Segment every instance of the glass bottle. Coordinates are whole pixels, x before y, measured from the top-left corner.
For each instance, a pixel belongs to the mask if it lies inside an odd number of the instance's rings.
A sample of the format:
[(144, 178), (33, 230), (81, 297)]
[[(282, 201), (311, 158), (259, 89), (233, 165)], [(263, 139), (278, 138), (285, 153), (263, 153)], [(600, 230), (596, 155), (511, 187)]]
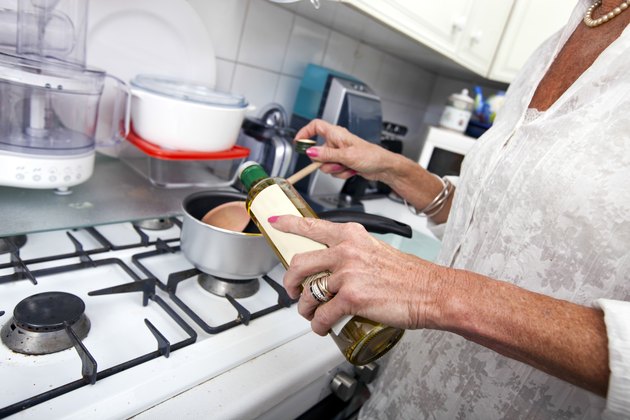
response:
[[(245, 162), (239, 170), (240, 180), (248, 191), (246, 207), (250, 216), (275, 252), (286, 269), (294, 254), (326, 248), (325, 245), (304, 237), (279, 231), (273, 228), (267, 220), (270, 216), (290, 214), (302, 217), (318, 217), (291, 184), (282, 178), (270, 178), (262, 167), (255, 162)], [(358, 316), (347, 316), (334, 325), (329, 332), (336, 344), (350, 363), (357, 365), (363, 365), (375, 360), (391, 349), (402, 337), (404, 330), (387, 326)], [(318, 277), (326, 273), (318, 273), (306, 278), (305, 282), (312, 278)]]

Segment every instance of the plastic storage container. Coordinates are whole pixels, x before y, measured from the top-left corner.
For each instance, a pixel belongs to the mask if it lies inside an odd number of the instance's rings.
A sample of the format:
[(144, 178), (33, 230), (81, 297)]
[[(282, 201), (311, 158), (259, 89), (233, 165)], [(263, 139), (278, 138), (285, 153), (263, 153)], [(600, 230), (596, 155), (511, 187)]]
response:
[(209, 153), (165, 150), (139, 137), (132, 131), (128, 135), (119, 156), (121, 160), (157, 187), (170, 188), (197, 187), (222, 188), (231, 186), (236, 179), (236, 169), (243, 160), (249, 156), (249, 149), (241, 146), (234, 146), (228, 151)]

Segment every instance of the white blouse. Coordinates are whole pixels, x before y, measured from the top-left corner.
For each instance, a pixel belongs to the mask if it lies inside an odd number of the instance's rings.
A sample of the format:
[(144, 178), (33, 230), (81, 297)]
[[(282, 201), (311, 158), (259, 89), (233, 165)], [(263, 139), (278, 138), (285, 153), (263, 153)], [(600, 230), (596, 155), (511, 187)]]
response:
[(409, 331), (385, 359), (382, 373), (372, 387), (373, 394), (361, 411), (361, 418), (396, 419), (438, 418), (455, 419), (542, 418), (590, 419), (604, 417), (630, 419), (630, 228), (630, 28), (624, 31), (546, 112), (527, 109), (536, 88), (555, 57), (581, 20), (591, 1), (581, 0), (566, 27), (540, 47), (508, 90), (505, 104), (493, 127), (480, 138), (465, 160), (437, 263), (468, 270), (513, 283), (527, 289), (587, 306), (597, 305), (603, 309), (609, 342), (611, 376), (608, 395), (606, 399), (450, 333), (429, 330)]

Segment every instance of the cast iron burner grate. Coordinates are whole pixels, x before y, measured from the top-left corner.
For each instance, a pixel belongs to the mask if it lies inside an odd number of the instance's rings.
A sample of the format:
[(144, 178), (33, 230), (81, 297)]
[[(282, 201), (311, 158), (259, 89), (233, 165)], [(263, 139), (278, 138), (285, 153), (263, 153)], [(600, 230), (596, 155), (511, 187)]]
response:
[(13, 251), (14, 249), (18, 249), (24, 246), (27, 240), (26, 235), (14, 235), (16, 236), (11, 236), (0, 238), (0, 254), (4, 254)]
[(168, 243), (180, 241), (178, 238), (163, 240), (159, 238), (154, 241), (151, 241), (148, 235), (142, 229), (156, 231), (165, 230), (175, 225), (181, 230), (182, 226), (182, 222), (176, 218), (166, 218), (164, 219), (151, 219), (135, 221), (131, 223), (139, 238), (139, 242), (123, 245), (116, 245), (111, 242), (99, 231), (94, 227), (84, 228), (103, 245), (112, 250), (118, 250), (131, 249), (143, 246), (157, 245), (160, 243)]
[[(69, 230), (66, 234), (75, 247), (75, 252), (62, 254), (52, 255), (46, 257), (27, 259), (20, 258), (20, 249), (26, 242), (28, 238), (24, 235), (12, 236), (0, 238), (0, 254), (9, 252), (11, 255), (11, 262), (0, 264), (0, 269), (9, 268), (14, 268), (15, 273), (10, 275), (0, 276), (0, 283), (4, 283), (14, 281), (28, 279), (34, 284), (38, 284), (26, 266), (32, 264), (64, 260), (69, 258), (78, 257), (83, 261), (88, 260), (90, 255), (100, 254), (112, 251), (145, 247), (153, 245), (159, 248), (169, 243), (179, 241), (179, 238), (169, 239), (163, 240), (158, 238), (152, 242), (149, 237), (142, 229), (149, 229), (140, 227), (139, 222), (131, 222), (134, 229), (138, 235), (138, 242), (124, 245), (115, 245), (106, 237), (93, 227), (88, 227), (81, 229), (90, 234), (102, 247), (85, 251), (83, 246)], [(182, 225), (181, 221), (176, 218), (169, 218), (165, 219), (158, 219), (161, 223), (175, 225), (181, 229)], [(75, 231), (80, 229), (72, 229)], [(2, 250), (6, 248), (6, 252)]]
[[(70, 339), (82, 362), (81, 378), (4, 407), (0, 407), (0, 418), (6, 417), (85, 386), (159, 357), (169, 357), (171, 352), (193, 344), (197, 338), (196, 331), (155, 292), (156, 281), (152, 278), (142, 279), (119, 258), (111, 258), (92, 260), (90, 255), (110, 252), (115, 248), (101, 234), (94, 235), (104, 247), (95, 250), (85, 251), (82, 245), (70, 232), (66, 232), (76, 249), (74, 253), (27, 260), (22, 260), (19, 255), (19, 250), (10, 240), (11, 263), (0, 265), (0, 268), (13, 267), (14, 273), (0, 277), (0, 284), (24, 280), (30, 280), (35, 286), (46, 277), (78, 270), (89, 270), (108, 265), (117, 265), (133, 281), (118, 286), (89, 292), (89, 296), (137, 292), (142, 294), (142, 306), (146, 306), (151, 302), (159, 307), (164, 314), (178, 325), (187, 337), (175, 343), (171, 343), (146, 317), (143, 322), (158, 343), (156, 350), (99, 371), (97, 367), (97, 362), (82, 342), (75, 331), (76, 322), (72, 326), (60, 317), (53, 316), (43, 322), (40, 314), (30, 306), (42, 297), (28, 301), (18, 311), (19, 324), (33, 329), (58, 328), (63, 323), (63, 331)], [(147, 236), (138, 228), (140, 239), (138, 244), (122, 246), (117, 249), (139, 248), (154, 245), (158, 248), (169, 247), (166, 243), (173, 240), (163, 241), (159, 239), (149, 242)], [(80, 305), (72, 298), (67, 299), (71, 306), (67, 315), (70, 320), (76, 318)], [(55, 262), (59, 260), (59, 265), (38, 269), (30, 269), (29, 265), (42, 262)], [(80, 262), (69, 264), (62, 262), (69, 257), (79, 257)], [(175, 224), (182, 227), (177, 219), (173, 219)], [(92, 234), (93, 228), (84, 229)], [(47, 294), (42, 292), (43, 297), (47, 299)], [(0, 311), (0, 316), (4, 315), (4, 311)], [(51, 324), (46, 327), (45, 322)], [(27, 323), (23, 318), (25, 314)]]
[[(133, 263), (149, 278), (155, 279), (157, 286), (168, 292), (171, 300), (202, 328), (207, 334), (217, 334), (231, 328), (241, 325), (248, 325), (250, 321), (280, 309), (290, 307), (295, 301), (290, 298), (283, 287), (266, 274), (261, 277), (277, 294), (277, 303), (268, 307), (252, 313), (245, 307), (238, 302), (234, 296), (232, 296), (229, 291), (223, 295), (237, 311), (237, 316), (234, 320), (218, 325), (213, 326), (208, 324), (183, 301), (177, 295), (177, 288), (178, 284), (185, 280), (197, 277), (203, 274), (200, 270), (194, 268), (169, 274), (166, 285), (162, 282), (149, 270), (142, 264), (141, 260), (150, 258), (165, 254), (181, 252), (179, 246), (172, 247), (165, 243), (158, 243), (155, 250), (134, 255), (132, 258)], [(259, 280), (255, 279), (258, 285)]]
[(66, 326), (71, 327), (79, 340), (83, 340), (88, 334), (90, 327), (90, 322), (85, 313), (85, 304), (79, 297), (65, 292), (46, 292), (27, 297), (18, 303), (13, 312), (13, 319), (4, 325), (1, 332), (1, 338), (3, 343), (12, 350), (16, 352), (31, 355), (40, 355), (53, 353), (71, 348), (74, 344), (72, 338), (67, 334)]

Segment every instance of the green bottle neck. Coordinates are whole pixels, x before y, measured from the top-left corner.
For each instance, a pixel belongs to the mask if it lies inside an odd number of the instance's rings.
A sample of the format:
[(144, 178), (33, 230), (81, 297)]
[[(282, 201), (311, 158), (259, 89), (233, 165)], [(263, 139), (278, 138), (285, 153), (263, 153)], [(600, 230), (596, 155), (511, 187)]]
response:
[(243, 165), (249, 165), (242, 169), (240, 176), (240, 180), (241, 182), (247, 190), (250, 190), (252, 186), (261, 180), (269, 177), (265, 170), (259, 165), (253, 162), (247, 162)]

